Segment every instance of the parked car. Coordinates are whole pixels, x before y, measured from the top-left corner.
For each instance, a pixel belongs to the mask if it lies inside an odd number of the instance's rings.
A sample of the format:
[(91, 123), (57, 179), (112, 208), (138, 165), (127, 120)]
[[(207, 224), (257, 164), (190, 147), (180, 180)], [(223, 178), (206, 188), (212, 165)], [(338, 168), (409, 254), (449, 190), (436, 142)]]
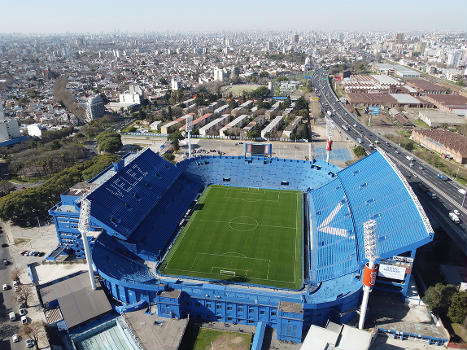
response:
[(16, 281), (13, 281), (13, 287), (16, 289), (14, 290), (18, 289), (19, 285), (20, 284), (18, 280), (14, 280)]
[(20, 316), (25, 316), (26, 314), (26, 309), (22, 308), (19, 308), (19, 312)]
[(3, 243), (1, 246), (4, 248), (10, 246), (6, 243)]
[(28, 319), (27, 316), (21, 316), (21, 324), (23, 324), (23, 325), (28, 323)]
[(16, 320), (16, 316), (15, 312), (11, 312), (10, 311), (9, 316), (10, 321), (14, 321)]
[(34, 340), (30, 339), (26, 339), (25, 344), (26, 342), (26, 347), (29, 348), (33, 347), (35, 344)]
[(9, 265), (9, 261), (7, 259), (3, 259), (2, 261), (3, 265), (6, 265), (4, 266)]
[(460, 211), (456, 209), (453, 210), (454, 214), (455, 214), (459, 216), (460, 215)]
[(24, 256), (25, 255), (30, 251), (27, 250), (25, 250), (20, 253), (20, 254)]
[(2, 288), (4, 291), (9, 289), (9, 288), (8, 284), (3, 284)]
[(17, 335), (16, 333), (12, 335), (12, 340), (14, 343), (19, 342), (20, 339), (19, 338), (18, 333)]

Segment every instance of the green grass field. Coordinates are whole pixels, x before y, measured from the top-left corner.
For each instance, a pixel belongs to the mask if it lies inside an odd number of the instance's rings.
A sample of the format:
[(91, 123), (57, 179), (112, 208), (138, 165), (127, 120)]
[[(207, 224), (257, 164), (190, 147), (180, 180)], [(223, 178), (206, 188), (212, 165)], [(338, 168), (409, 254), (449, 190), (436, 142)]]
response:
[(297, 191), (286, 191), (217, 186), (211, 185), (203, 193), (190, 219), (160, 266), (161, 273), (171, 275), (179, 275), (258, 284), (268, 286), (291, 289), (299, 289), (302, 283), (302, 193)]
[(252, 91), (256, 89), (262, 85), (252, 84), (239, 84), (237, 85), (233, 85), (231, 88), (230, 86), (229, 90), (235, 98), (236, 97), (242, 96), (243, 92), (245, 92), (247, 93)]

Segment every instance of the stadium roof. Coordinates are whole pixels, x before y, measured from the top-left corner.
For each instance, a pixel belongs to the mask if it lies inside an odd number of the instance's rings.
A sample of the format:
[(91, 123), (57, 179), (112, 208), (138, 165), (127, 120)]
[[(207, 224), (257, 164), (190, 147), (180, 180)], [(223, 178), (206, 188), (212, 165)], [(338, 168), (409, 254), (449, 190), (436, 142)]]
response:
[(312, 220), (312, 247), (315, 252), (310, 270), (312, 274), (311, 279), (315, 282), (332, 279), (359, 269), (365, 262), (363, 239), (363, 223), (372, 219), (376, 220), (377, 252), (379, 258), (387, 258), (411, 250), (429, 242), (433, 236), (433, 230), (417, 198), (399, 171), (382, 151), (377, 151), (337, 173), (337, 178), (324, 186), (311, 192), (311, 203), (314, 209)]
[(146, 149), (115, 172), (112, 177), (103, 183), (86, 197), (92, 202), (91, 215), (96, 226), (102, 225), (109, 234), (125, 240), (130, 236), (165, 193), (180, 175), (182, 171), (150, 150)]

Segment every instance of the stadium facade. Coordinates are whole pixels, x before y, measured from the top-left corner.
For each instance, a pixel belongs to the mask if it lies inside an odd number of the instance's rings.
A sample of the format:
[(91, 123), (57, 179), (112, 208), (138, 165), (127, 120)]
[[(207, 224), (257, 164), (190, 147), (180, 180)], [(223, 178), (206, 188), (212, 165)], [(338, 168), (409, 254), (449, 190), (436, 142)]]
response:
[[(276, 329), (278, 339), (299, 342), (311, 324), (322, 325), (329, 319), (339, 323), (346, 323), (356, 316), (362, 289), (362, 271), (367, 261), (364, 254), (363, 223), (371, 219), (377, 222), (377, 244), (378, 262), (392, 269), (392, 273), (380, 274), (375, 287), (400, 294), (405, 298), (411, 275), (411, 267), (417, 248), (433, 240), (433, 230), (417, 198), (400, 172), (382, 151), (377, 151), (342, 170), (321, 160), (306, 161), (252, 156), (227, 157), (207, 156), (188, 159), (175, 165), (168, 162), (150, 150), (146, 149), (136, 154), (129, 155), (87, 183), (80, 183), (61, 196), (61, 202), (49, 210), (55, 222), (60, 246), (47, 258), (53, 260), (65, 254), (84, 259), (83, 245), (78, 226), (81, 199), (85, 196), (91, 203), (91, 227), (95, 234), (89, 237), (95, 269), (120, 310), (129, 310), (146, 305), (157, 304), (158, 314), (162, 316), (254, 325), (263, 322)], [(181, 276), (165, 276), (160, 274), (158, 267), (189, 218), (203, 190), (210, 184), (256, 188), (297, 190), (303, 193), (303, 208), (305, 220), (303, 239), (303, 286), (297, 291), (248, 284)]]

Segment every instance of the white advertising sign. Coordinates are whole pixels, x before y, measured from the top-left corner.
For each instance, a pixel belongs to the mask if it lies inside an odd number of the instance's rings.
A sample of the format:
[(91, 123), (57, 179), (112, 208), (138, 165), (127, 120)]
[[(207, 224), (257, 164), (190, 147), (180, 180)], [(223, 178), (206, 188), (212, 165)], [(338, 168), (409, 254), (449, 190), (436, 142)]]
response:
[(382, 277), (387, 278), (399, 280), (404, 280), (405, 276), (406, 269), (407, 268), (398, 266), (392, 265), (380, 264), (379, 267), (378, 271), (378, 275)]

